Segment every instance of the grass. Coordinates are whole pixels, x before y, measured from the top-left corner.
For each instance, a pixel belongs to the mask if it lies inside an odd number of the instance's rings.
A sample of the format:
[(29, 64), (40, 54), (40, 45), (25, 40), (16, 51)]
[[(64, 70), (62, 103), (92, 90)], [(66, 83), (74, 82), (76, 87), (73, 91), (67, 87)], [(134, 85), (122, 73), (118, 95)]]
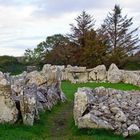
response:
[[(102, 83), (94, 83), (76, 84), (72, 84), (69, 82), (66, 81), (62, 82), (62, 89), (65, 94), (66, 94), (67, 98), (68, 99), (66, 103), (60, 103), (55, 106), (51, 111), (42, 112), (40, 115), (40, 120), (36, 122), (35, 123), (33, 127), (23, 126), (25, 125), (20, 124), (8, 125), (10, 124), (0, 125), (0, 140), (124, 140), (126, 139), (121, 136), (115, 135), (110, 131), (103, 129), (78, 129), (74, 124), (72, 109), (73, 109), (73, 104), (74, 94), (77, 90), (78, 87), (89, 87), (94, 88), (100, 86), (108, 87), (117, 89), (126, 90), (130, 90), (134, 89), (136, 90), (140, 90), (140, 87), (135, 86), (127, 84), (119, 83), (120, 84)], [(127, 138), (127, 140), (140, 140), (140, 134), (137, 134), (137, 135)]]
[(140, 87), (135, 86), (130, 84), (118, 83), (117, 84), (109, 83), (101, 82), (103, 83), (93, 82), (84, 83), (76, 84), (71, 84), (70, 82), (64, 81), (63, 81), (62, 85), (62, 89), (66, 95), (68, 99), (73, 100), (74, 96), (72, 95), (77, 91), (78, 87), (87, 87), (94, 88), (102, 86), (106, 88), (112, 88), (122, 90), (126, 90), (124, 91), (131, 90), (140, 90)]

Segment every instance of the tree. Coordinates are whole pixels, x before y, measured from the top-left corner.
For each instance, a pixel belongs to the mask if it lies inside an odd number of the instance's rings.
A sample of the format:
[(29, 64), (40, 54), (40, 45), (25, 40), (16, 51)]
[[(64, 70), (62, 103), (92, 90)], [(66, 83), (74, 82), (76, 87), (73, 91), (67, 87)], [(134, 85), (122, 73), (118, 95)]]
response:
[(17, 57), (9, 56), (5, 56), (7, 55), (3, 56), (0, 56), (0, 71), (5, 72), (7, 72), (11, 74), (18, 74), (22, 73), (25, 69), (25, 66), (20, 62), (19, 62)]
[(76, 25), (72, 24), (70, 24), (71, 28), (72, 34), (69, 35), (71, 41), (72, 39), (73, 43), (74, 41), (76, 45), (80, 47), (85, 47), (85, 43), (86, 33), (92, 29), (93, 29), (93, 28), (95, 21), (92, 17), (92, 16), (88, 14), (84, 11), (74, 20), (78, 23)]
[(136, 33), (136, 32), (138, 29), (138, 28), (131, 30), (130, 31), (132, 23), (133, 25), (132, 18), (127, 18), (127, 14), (126, 16), (122, 16), (122, 10), (119, 5), (115, 5), (115, 6), (112, 13), (109, 13), (109, 14), (102, 25), (101, 29), (99, 30), (99, 34), (102, 34), (102, 36), (106, 43), (106, 45), (110, 46), (109, 50), (108, 50), (110, 53), (110, 59), (117, 63), (118, 65), (122, 65), (120, 64), (122, 60), (130, 55), (139, 47), (138, 44), (138, 40), (139, 42), (138, 36)]
[[(73, 52), (72, 59), (73, 63), (71, 64), (76, 65), (83, 65), (84, 67), (85, 63), (83, 60), (85, 58), (90, 56), (83, 55), (83, 54), (86, 48), (87, 50), (88, 48), (89, 43), (87, 42), (92, 42), (90, 36), (89, 38), (90, 33), (88, 33), (92, 31), (93, 34), (94, 31), (93, 27), (95, 22), (96, 21), (92, 18), (93, 17), (84, 11), (75, 19), (76, 23), (74, 26), (74, 24), (70, 24), (71, 28), (71, 34), (67, 35), (69, 36), (69, 40), (74, 43), (72, 44), (75, 46), (75, 50)], [(93, 40), (93, 37), (92, 38)]]
[(41, 42), (41, 43), (37, 45), (37, 47), (32, 50), (30, 49), (26, 49), (24, 55), (23, 63), (27, 65), (34, 65), (41, 66), (42, 65), (45, 58), (46, 50), (44, 47), (44, 43), (46, 42)]
[(54, 34), (56, 35), (48, 36), (46, 39), (46, 48), (49, 48), (50, 50), (54, 48), (55, 47), (56, 47), (60, 45), (66, 45), (68, 42), (68, 38), (61, 34)]
[(69, 38), (64, 36), (60, 34), (57, 34), (49, 37), (47, 37), (46, 42), (47, 46), (51, 49), (49, 49), (49, 53), (46, 54), (46, 63), (66, 65), (71, 62), (70, 61), (70, 60), (72, 56), (72, 51), (74, 47), (72, 47), (72, 43), (69, 40)]
[(107, 52), (108, 46), (105, 45), (99, 37), (96, 31), (92, 30), (90, 32), (89, 30), (86, 34), (86, 37), (85, 46), (87, 46), (81, 49), (83, 51), (79, 52), (82, 54), (79, 59), (80, 59), (80, 65), (85, 66), (89, 68), (92, 68), (98, 65), (102, 64), (106, 64), (106, 61), (105, 61), (107, 58)]
[[(24, 57), (24, 61), (26, 64), (35, 65), (41, 66), (45, 63), (53, 62), (52, 60), (54, 59), (55, 61), (59, 59), (57, 56), (60, 52), (59, 49), (55, 49), (58, 48), (60, 46), (62, 46), (67, 45), (68, 41), (68, 38), (63, 36), (64, 35), (58, 34), (50, 36), (49, 35), (46, 39), (46, 41), (43, 41), (38, 44), (37, 47), (32, 50), (30, 49), (25, 50)], [(58, 50), (54, 56), (55, 56), (55, 58), (51, 56), (52, 50)], [(49, 60), (45, 59), (48, 58), (49, 58)]]
[(88, 14), (84, 11), (75, 19), (76, 21), (76, 25), (71, 24), (71, 29), (72, 33), (73, 34), (69, 35), (71, 42), (72, 40), (75, 45), (75, 48), (77, 48), (73, 55), (73, 59), (74, 65), (85, 66), (89, 68), (91, 68), (98, 65), (98, 64), (102, 64), (106, 61), (104, 59), (106, 58), (107, 50), (107, 45), (103, 45), (105, 44), (94, 29), (94, 25), (95, 21), (92, 16)]

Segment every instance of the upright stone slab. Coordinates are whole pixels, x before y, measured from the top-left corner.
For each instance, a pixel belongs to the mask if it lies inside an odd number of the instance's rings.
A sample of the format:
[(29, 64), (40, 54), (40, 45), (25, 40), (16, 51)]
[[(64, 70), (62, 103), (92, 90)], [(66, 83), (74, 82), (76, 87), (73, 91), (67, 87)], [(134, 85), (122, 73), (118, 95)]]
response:
[(32, 126), (34, 122), (34, 120), (38, 118), (39, 116), (38, 117), (37, 102), (37, 89), (36, 85), (32, 84), (34, 85), (26, 86), (25, 86), (21, 94), (20, 107), (21, 112), (22, 116), (23, 122), (25, 125), (29, 125)]
[(108, 71), (107, 78), (108, 82), (114, 83), (118, 83), (122, 81), (123, 77), (122, 78), (123, 75), (122, 70), (121, 72), (115, 64), (111, 64)]
[(100, 81), (106, 81), (107, 75), (107, 73), (105, 65), (100, 65), (94, 68), (93, 69), (89, 74), (89, 76), (90, 80), (97, 81), (95, 80)]
[(64, 94), (61, 89), (61, 88), (62, 72), (60, 68), (56, 66), (44, 65), (43, 70), (42, 68), (42, 73), (43, 73), (47, 80), (47, 84), (46, 85), (49, 89), (48, 91), (50, 92), (58, 95), (60, 100), (63, 102), (67, 99), (66, 98)]
[(16, 122), (18, 118), (18, 110), (17, 110), (15, 102), (11, 99), (11, 94), (12, 94), (10, 85), (10, 81), (8, 81), (7, 76), (8, 75), (6, 75), (1, 72), (0, 73), (0, 123), (12, 123), (12, 124)]

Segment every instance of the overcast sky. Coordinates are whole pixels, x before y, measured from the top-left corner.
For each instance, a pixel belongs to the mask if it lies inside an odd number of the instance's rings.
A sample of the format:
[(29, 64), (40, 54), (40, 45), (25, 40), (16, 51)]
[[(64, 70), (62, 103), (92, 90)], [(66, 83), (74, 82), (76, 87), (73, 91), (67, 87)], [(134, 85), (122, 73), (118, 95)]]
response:
[(70, 32), (70, 28), (69, 24), (74, 23), (74, 19), (84, 10), (91, 14), (96, 19), (96, 23), (95, 27), (98, 28), (102, 21), (113, 8), (115, 4), (119, 4), (123, 10), (123, 14), (133, 18), (134, 25), (133, 26), (134, 28), (140, 26), (140, 0), (0, 0), (0, 55), (7, 55), (20, 56), (24, 54), (25, 49), (30, 48), (35, 48), (39, 42), (43, 41), (48, 36), (59, 33), (65, 34)]

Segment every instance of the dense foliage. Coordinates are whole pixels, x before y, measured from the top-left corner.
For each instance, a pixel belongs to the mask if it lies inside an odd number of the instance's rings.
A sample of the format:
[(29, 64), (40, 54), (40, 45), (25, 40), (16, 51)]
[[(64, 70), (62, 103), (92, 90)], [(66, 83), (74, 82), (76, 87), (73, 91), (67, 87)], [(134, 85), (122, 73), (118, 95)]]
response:
[(0, 56), (0, 71), (4, 72), (8, 72), (12, 74), (18, 74), (25, 70), (25, 66), (21, 63), (18, 61), (18, 59), (12, 56)]
[(85, 66), (91, 68), (104, 63), (107, 67), (112, 63), (116, 63), (120, 68), (127, 68), (127, 64), (131, 66), (127, 69), (133, 69), (139, 69), (139, 55), (134, 56), (134, 52), (138, 51), (140, 48), (139, 44), (139, 39), (137, 33), (138, 28), (134, 29), (130, 26), (133, 25), (132, 18), (127, 18), (127, 15), (122, 17), (122, 10), (119, 5), (115, 5), (113, 11), (108, 14), (103, 23), (99, 29), (94, 29), (95, 20), (93, 17), (84, 11), (75, 19), (75, 24), (70, 24), (71, 31), (68, 35), (64, 35), (58, 34), (47, 37), (45, 41), (41, 42), (34, 50), (26, 49), (24, 59), (26, 63), (37, 65), (41, 65), (45, 63), (48, 63), (60, 65), (68, 65), (68, 64), (80, 66)]

